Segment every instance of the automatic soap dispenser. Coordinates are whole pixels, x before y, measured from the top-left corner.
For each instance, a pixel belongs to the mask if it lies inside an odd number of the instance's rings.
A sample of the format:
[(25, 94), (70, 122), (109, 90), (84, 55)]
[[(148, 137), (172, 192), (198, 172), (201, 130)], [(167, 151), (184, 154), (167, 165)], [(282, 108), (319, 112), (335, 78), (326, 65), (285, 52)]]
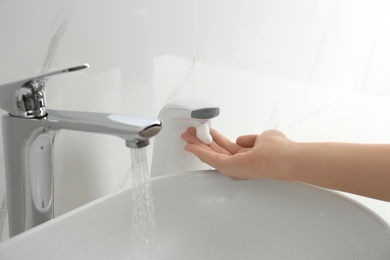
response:
[(211, 141), (207, 132), (209, 128), (211, 119), (219, 115), (220, 109), (205, 101), (195, 98), (179, 99), (164, 106), (159, 113), (158, 118), (163, 121), (164, 126), (157, 137), (155, 139), (151, 173), (151, 177), (154, 177), (191, 171), (210, 169), (210, 166), (203, 163), (196, 157), (192, 154), (184, 151), (185, 141), (181, 139), (181, 135), (189, 126), (199, 127), (199, 133), (198, 138), (207, 143)]

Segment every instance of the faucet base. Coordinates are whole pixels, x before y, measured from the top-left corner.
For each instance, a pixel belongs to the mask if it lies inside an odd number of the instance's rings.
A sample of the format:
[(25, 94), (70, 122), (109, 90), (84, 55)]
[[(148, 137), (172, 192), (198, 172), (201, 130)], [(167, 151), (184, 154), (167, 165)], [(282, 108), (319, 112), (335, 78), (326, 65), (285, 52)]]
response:
[(8, 203), (9, 229), (9, 233), (11, 237), (53, 218), (53, 167), (52, 163), (54, 138), (58, 131), (49, 130), (38, 120), (28, 120), (8, 115), (4, 115), (2, 118), (4, 151), (5, 161), (7, 197)]

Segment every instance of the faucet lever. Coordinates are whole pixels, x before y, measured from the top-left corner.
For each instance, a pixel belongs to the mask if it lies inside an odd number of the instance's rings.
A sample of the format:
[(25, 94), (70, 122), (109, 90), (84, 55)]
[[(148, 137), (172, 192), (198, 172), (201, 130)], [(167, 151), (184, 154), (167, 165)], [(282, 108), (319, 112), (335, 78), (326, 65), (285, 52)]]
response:
[(46, 106), (45, 93), (45, 84), (49, 77), (69, 72), (77, 71), (82, 69), (89, 68), (90, 64), (84, 64), (72, 67), (65, 69), (52, 72), (29, 78), (13, 82), (0, 85), (0, 108), (8, 112), (13, 116), (25, 118), (39, 118), (46, 115), (46, 111), (45, 104)]

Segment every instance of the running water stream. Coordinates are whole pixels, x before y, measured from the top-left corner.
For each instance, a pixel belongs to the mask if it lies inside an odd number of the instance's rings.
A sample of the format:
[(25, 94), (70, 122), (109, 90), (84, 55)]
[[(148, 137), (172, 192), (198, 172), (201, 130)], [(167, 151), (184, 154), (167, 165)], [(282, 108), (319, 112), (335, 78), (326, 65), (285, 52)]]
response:
[(132, 203), (133, 219), (133, 239), (134, 259), (155, 259), (154, 251), (156, 251), (155, 236), (155, 219), (153, 198), (147, 161), (146, 150), (144, 147), (139, 149), (131, 149), (131, 153), (133, 177), (133, 199)]

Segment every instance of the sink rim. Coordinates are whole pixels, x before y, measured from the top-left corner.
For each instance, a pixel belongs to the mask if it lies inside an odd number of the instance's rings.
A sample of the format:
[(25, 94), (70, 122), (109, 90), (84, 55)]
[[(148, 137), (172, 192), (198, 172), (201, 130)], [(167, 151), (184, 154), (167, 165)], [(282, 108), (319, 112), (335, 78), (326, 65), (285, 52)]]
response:
[[(5, 248), (16, 243), (20, 240), (22, 240), (26, 237), (31, 236), (43, 229), (49, 228), (53, 225), (61, 221), (77, 214), (85, 210), (111, 198), (130, 191), (135, 187), (133, 186), (116, 191), (84, 205), (55, 218), (48, 222), (40, 225), (32, 229), (27, 231), (7, 240), (0, 243), (0, 251)], [(377, 213), (363, 204), (343, 194), (336, 191), (323, 188), (308, 184), (298, 182), (288, 181), (275, 180), (273, 181), (290, 182), (297, 183), (304, 186), (320, 191), (331, 196), (336, 197), (343, 200), (347, 203), (349, 203), (357, 207), (364, 212), (369, 215), (383, 228), (385, 233), (390, 237), (390, 225)], [(203, 170), (201, 171), (194, 171), (183, 173), (156, 177), (151, 180), (152, 183), (164, 182), (166, 179), (175, 178), (186, 178), (187, 174), (192, 174), (204, 176), (201, 178), (215, 178), (215, 176), (221, 177), (222, 176), (218, 171), (214, 170)]]
[[(360, 208), (379, 222), (387, 231), (390, 237), (390, 224), (378, 213), (372, 209), (355, 199), (344, 194), (343, 192), (322, 187), (306, 183), (295, 181), (290, 180), (268, 179), (273, 180), (285, 182), (290, 182), (298, 184), (303, 186), (310, 187), (314, 189), (319, 190), (325, 193), (343, 200), (351, 204)], [(173, 174), (155, 177), (150, 180), (156, 182), (164, 181), (165, 179), (175, 177), (182, 177), (186, 174), (200, 174), (223, 175), (219, 171), (212, 169), (208, 170), (202, 170), (190, 171), (182, 173)], [(237, 180), (238, 182), (243, 181), (251, 181), (249, 180)], [(132, 186), (125, 190), (134, 188)], [(261, 179), (265, 180), (268, 178), (263, 178)], [(262, 180), (260, 179), (254, 179), (257, 180)], [(223, 176), (227, 178), (229, 177)]]

